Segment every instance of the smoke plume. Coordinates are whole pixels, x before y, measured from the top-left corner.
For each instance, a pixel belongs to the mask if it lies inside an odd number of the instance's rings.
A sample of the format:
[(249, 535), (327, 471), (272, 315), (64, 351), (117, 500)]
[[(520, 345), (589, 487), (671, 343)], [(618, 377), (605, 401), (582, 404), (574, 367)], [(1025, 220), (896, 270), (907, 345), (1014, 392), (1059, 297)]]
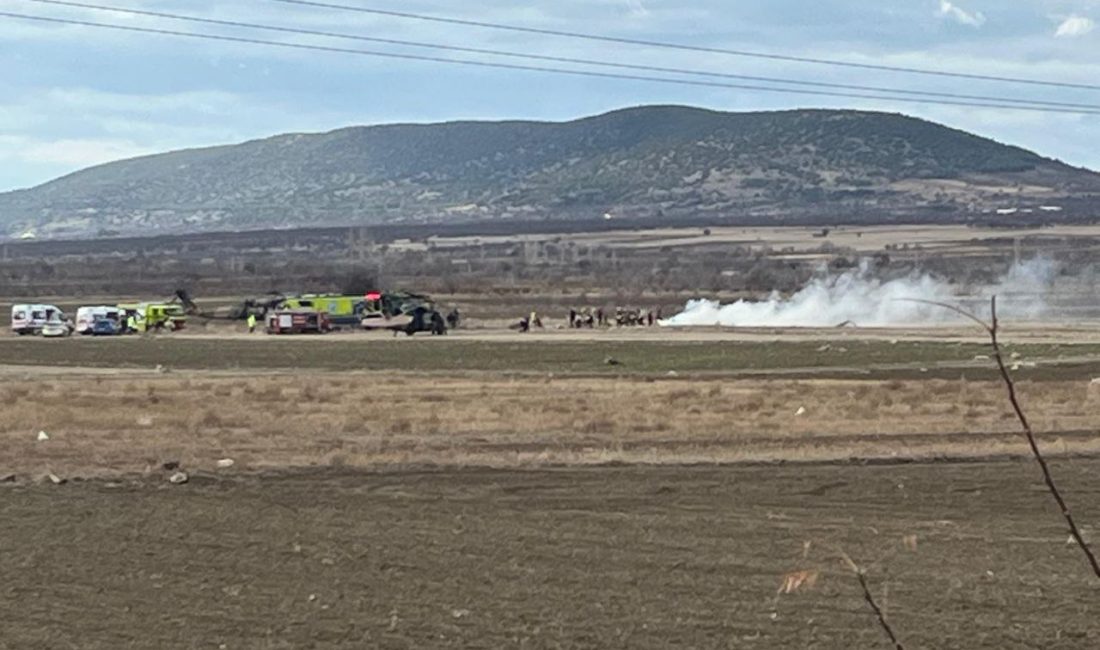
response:
[(967, 289), (928, 274), (917, 274), (886, 280), (876, 277), (867, 263), (841, 274), (821, 274), (788, 298), (776, 292), (763, 301), (742, 300), (726, 305), (703, 299), (689, 301), (682, 312), (660, 323), (666, 326), (808, 327), (829, 327), (844, 324), (859, 326), (894, 326), (958, 321), (959, 316), (943, 308), (913, 301), (931, 301), (958, 305), (984, 316), (989, 296), (998, 295), (998, 312), (1008, 317), (1033, 319), (1043, 316), (1047, 309), (1045, 297), (1056, 275), (1057, 266), (1045, 258), (1014, 264), (1001, 279), (992, 285)]

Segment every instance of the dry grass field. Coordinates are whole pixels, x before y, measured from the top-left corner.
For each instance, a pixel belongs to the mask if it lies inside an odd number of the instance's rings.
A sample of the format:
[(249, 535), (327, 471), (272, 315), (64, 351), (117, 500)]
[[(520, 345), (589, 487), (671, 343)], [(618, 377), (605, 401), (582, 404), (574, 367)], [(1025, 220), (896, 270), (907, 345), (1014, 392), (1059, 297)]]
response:
[[(677, 464), (874, 459), (986, 458), (1024, 455), (1026, 449), (998, 382), (965, 380), (749, 380), (558, 377), (452, 377), (419, 373), (361, 373), (339, 376), (282, 373), (212, 374), (182, 372), (163, 375), (88, 374), (6, 384), (0, 388), (0, 398), (7, 406), (0, 427), (0, 474), (90, 476), (140, 473), (173, 459), (192, 469), (213, 470), (217, 459), (234, 458), (236, 471), (294, 467), (483, 466), (504, 468), (613, 463)], [(1100, 453), (1097, 413), (1100, 408), (1100, 386), (1081, 381), (1021, 382), (1025, 405), (1053, 455)], [(39, 430), (48, 431), (49, 441), (37, 441)]]

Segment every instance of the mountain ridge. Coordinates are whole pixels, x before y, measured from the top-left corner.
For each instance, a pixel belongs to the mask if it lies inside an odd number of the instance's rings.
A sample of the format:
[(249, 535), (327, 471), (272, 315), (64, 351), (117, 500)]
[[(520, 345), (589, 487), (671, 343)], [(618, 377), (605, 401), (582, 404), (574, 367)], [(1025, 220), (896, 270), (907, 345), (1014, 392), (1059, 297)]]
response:
[(140, 233), (331, 224), (421, 223), (505, 219), (576, 219), (608, 214), (615, 217), (666, 217), (671, 225), (685, 217), (816, 216), (826, 219), (849, 213), (866, 220), (891, 220), (904, 213), (941, 214), (958, 220), (1012, 206), (1028, 209), (1047, 203), (1093, 206), (1100, 195), (1100, 174), (987, 138), (909, 116), (868, 111), (813, 109), (732, 113), (672, 104), (626, 108), (563, 122), (521, 120), (408, 123), (343, 127), (320, 133), (286, 133), (234, 144), (179, 150), (101, 164), (29, 188), (0, 194), (0, 233), (89, 234), (102, 231)]

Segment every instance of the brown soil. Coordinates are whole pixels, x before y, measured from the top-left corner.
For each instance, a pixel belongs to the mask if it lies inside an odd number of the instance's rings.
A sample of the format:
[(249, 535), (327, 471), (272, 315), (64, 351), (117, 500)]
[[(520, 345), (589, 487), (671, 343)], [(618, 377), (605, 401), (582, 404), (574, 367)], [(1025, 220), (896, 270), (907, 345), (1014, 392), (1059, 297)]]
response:
[[(0, 489), (0, 520), (5, 521), (0, 567), (0, 648), (647, 648), (877, 648), (887, 644), (837, 554), (841, 549), (866, 567), (872, 588), (908, 648), (1090, 648), (1100, 643), (1092, 602), (1096, 591), (1078, 549), (1066, 544), (1066, 534), (1029, 462), (983, 465), (743, 467), (633, 467), (519, 471), (461, 470), (367, 474), (335, 471), (217, 480), (197, 476), (187, 485), (168, 485), (160, 476), (133, 483), (8, 484)], [(1099, 462), (1076, 461), (1055, 467), (1090, 534), (1096, 534)], [(820, 571), (816, 585), (789, 595), (775, 595), (785, 573), (797, 570)]]

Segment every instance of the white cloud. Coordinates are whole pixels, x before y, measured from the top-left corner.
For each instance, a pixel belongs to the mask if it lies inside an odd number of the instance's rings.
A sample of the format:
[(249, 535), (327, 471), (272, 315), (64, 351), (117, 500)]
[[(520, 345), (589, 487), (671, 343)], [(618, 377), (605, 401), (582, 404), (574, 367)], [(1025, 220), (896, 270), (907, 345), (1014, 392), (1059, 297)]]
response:
[(643, 0), (623, 0), (631, 16), (638, 18), (648, 18), (651, 14)]
[(961, 24), (976, 27), (981, 27), (986, 21), (984, 14), (980, 12), (970, 12), (955, 4), (947, 0), (940, 0), (938, 14), (940, 17), (949, 18)]
[(155, 149), (144, 147), (127, 140), (92, 138), (76, 138), (50, 141), (33, 141), (24, 143), (14, 153), (16, 159), (32, 163), (41, 163), (61, 165), (73, 167), (86, 167), (116, 160), (154, 153)]
[(0, 82), (0, 191), (34, 185), (90, 165), (182, 148), (228, 144), (289, 131), (322, 131), (367, 119), (370, 115), (362, 110), (340, 111), (322, 105), (303, 111), (296, 105), (286, 105), (274, 98), (221, 90), (188, 90), (158, 94), (149, 92), (123, 92), (79, 86), (9, 88)]
[(1094, 21), (1087, 17), (1073, 15), (1068, 17), (1060, 23), (1055, 33), (1056, 37), (1066, 38), (1082, 36), (1093, 31), (1096, 25)]
[(49, 88), (46, 92), (45, 99), (51, 107), (90, 113), (127, 114), (163, 114), (171, 112), (205, 116), (226, 116), (239, 111), (245, 99), (236, 93), (221, 91), (185, 91), (160, 94), (111, 92), (82, 86)]

